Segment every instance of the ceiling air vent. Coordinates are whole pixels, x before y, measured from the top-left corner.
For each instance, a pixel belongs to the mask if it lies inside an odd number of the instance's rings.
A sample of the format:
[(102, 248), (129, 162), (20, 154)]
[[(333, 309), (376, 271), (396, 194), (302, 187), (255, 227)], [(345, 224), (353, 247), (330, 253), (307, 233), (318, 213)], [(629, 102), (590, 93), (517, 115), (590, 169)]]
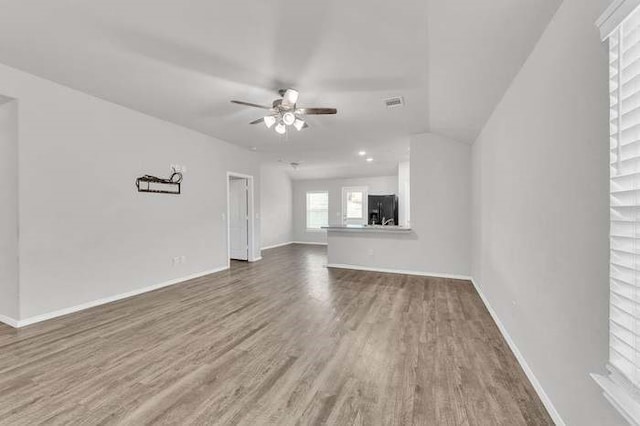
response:
[(399, 97), (394, 97), (383, 100), (387, 108), (393, 108), (400, 107), (404, 105), (404, 101), (402, 97), (398, 96)]

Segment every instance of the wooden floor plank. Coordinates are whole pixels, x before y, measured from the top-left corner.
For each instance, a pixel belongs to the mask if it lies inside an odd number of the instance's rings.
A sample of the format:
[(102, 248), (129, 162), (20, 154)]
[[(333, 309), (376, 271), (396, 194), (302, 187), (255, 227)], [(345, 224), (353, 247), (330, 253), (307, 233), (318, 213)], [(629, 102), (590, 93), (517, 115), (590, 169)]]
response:
[(250, 425), (363, 424), (405, 425), (460, 424), (549, 425), (553, 423), (470, 282), (455, 280), (326, 268), (326, 247), (292, 245), (266, 251), (260, 263), (233, 262), (230, 270), (17, 330), (0, 324), (0, 425), (71, 424), (242, 424)]

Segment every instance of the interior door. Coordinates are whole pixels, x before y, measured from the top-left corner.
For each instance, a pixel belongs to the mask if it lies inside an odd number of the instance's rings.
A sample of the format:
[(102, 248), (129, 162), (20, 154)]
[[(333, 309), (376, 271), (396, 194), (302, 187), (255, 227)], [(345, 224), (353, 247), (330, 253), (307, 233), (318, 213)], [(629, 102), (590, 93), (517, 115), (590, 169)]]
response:
[(246, 179), (230, 179), (229, 184), (229, 220), (230, 258), (237, 260), (248, 260), (248, 183)]
[(368, 217), (367, 219), (368, 209), (367, 205), (368, 195), (368, 187), (344, 187), (342, 190), (342, 204), (343, 224), (348, 225), (363, 225), (368, 223)]

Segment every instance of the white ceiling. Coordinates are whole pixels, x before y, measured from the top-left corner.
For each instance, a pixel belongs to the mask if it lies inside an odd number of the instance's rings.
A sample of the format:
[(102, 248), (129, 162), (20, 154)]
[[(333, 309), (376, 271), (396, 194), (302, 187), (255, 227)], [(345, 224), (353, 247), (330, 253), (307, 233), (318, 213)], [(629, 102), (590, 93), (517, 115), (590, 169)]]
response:
[(430, 131), (458, 140), (469, 143), (473, 142), (536, 44), (562, 0), (430, 0), (429, 29)]
[[(303, 162), (293, 178), (381, 175), (395, 174), (398, 161), (408, 159), (408, 136), (430, 130), (471, 144), (534, 45), (562, 0), (407, 0), (399, 3), (379, 0), (363, 0), (311, 2), (288, 0), (257, 1), (237, 0), (227, 2), (207, 0), (174, 1), (142, 0), (0, 0), (0, 62), (103, 98), (260, 152), (275, 160)], [(301, 92), (299, 106), (337, 107), (339, 115), (308, 117), (311, 128), (282, 137), (260, 125), (246, 124), (262, 116), (260, 110), (230, 104), (231, 98), (269, 105), (280, 88), (294, 87)], [(382, 100), (397, 95), (404, 96), (406, 107), (387, 110)], [(376, 159), (369, 164), (355, 154), (363, 148)]]

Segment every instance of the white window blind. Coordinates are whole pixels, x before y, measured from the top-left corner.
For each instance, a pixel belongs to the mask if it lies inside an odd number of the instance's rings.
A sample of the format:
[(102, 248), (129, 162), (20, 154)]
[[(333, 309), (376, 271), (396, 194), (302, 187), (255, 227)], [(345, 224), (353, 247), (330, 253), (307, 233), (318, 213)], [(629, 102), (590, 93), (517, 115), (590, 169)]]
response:
[(328, 192), (324, 191), (325, 192), (308, 192), (306, 195), (306, 225), (307, 229), (320, 229), (324, 226), (328, 226)]
[(636, 388), (640, 390), (640, 13), (637, 9), (609, 35), (610, 57), (610, 174), (611, 178), (610, 271), (610, 365)]
[(638, 8), (640, 0), (614, 0), (597, 23), (604, 39), (609, 41), (610, 99), (610, 276), (609, 354), (608, 375), (591, 374), (601, 387), (605, 396), (620, 413), (632, 424), (640, 424), (640, 12)]

